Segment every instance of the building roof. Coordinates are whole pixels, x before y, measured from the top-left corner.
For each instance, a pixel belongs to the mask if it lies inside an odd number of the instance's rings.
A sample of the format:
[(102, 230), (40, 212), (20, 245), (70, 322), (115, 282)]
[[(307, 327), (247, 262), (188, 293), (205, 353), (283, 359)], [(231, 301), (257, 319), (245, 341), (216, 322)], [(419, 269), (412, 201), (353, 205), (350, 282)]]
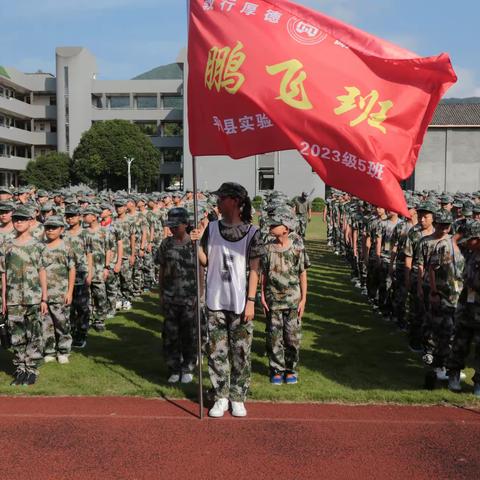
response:
[(452, 103), (452, 100), (443, 101), (438, 105), (431, 123), (431, 126), (437, 127), (442, 126), (471, 126), (480, 127), (480, 98), (475, 98), (476, 102), (462, 103)]
[(162, 66), (161, 66), (134, 77), (133, 80), (168, 80), (183, 79), (183, 71), (179, 63), (174, 63)]

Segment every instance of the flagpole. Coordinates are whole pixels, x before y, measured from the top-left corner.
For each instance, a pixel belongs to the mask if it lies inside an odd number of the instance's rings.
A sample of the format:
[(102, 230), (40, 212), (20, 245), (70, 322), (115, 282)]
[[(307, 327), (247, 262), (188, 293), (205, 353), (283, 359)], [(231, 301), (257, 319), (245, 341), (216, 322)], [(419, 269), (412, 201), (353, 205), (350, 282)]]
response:
[[(198, 378), (198, 388), (199, 410), (199, 418), (202, 420), (204, 416), (203, 395), (202, 355), (202, 341), (201, 318), (201, 308), (200, 301), (201, 297), (200, 284), (200, 265), (198, 251), (199, 253), (199, 241), (195, 241), (195, 249), (196, 281), (197, 288), (196, 311), (197, 333), (197, 356)], [(197, 183), (196, 157), (192, 155), (193, 197), (194, 195), (194, 225), (197, 229), (198, 215)]]
[[(195, 241), (195, 259), (196, 281), (197, 290), (196, 295), (196, 311), (197, 341), (197, 361), (198, 383), (199, 419), (202, 420), (204, 417), (203, 392), (202, 358), (202, 342), (201, 319), (201, 306), (200, 301), (201, 297), (200, 284), (200, 277), (199, 246), (199, 241)], [(193, 185), (194, 207), (194, 227), (197, 228), (198, 224), (198, 210), (197, 185), (196, 156), (192, 155), (192, 175)], [(187, 36), (188, 32), (190, 15), (190, 0), (186, 0), (187, 18)], [(187, 63), (186, 70), (188, 76), (188, 39), (187, 42)], [(184, 92), (187, 90), (184, 84)], [(188, 101), (187, 103), (187, 110), (188, 108)], [(184, 82), (186, 81), (184, 77)]]

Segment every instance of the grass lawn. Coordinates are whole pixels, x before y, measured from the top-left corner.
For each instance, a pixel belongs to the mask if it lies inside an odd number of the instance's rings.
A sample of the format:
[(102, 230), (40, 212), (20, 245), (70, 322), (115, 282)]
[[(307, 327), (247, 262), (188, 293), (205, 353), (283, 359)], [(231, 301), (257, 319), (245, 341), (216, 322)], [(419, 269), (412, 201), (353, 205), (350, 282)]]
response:
[[(313, 266), (309, 271), (309, 294), (306, 314), (303, 320), (303, 334), (299, 376), (299, 384), (291, 386), (270, 386), (268, 377), (267, 360), (264, 354), (264, 321), (262, 313), (257, 316), (253, 345), (251, 398), (258, 400), (287, 401), (318, 401), (322, 402), (432, 404), (480, 405), (473, 395), (471, 381), (464, 383), (465, 394), (453, 394), (443, 385), (433, 391), (422, 390), (424, 371), (419, 356), (409, 352), (404, 334), (397, 332), (392, 326), (373, 314), (365, 300), (350, 284), (348, 270), (343, 260), (333, 255), (325, 244), (325, 228), (319, 216), (315, 216), (310, 224), (307, 246)], [(172, 387), (166, 383), (166, 373), (161, 353), (161, 317), (156, 310), (157, 300), (153, 293), (135, 304), (135, 309), (107, 322), (108, 331), (102, 334), (91, 332), (87, 349), (73, 352), (70, 365), (48, 364), (42, 366), (38, 384), (32, 387), (10, 387), (12, 368), (10, 352), (0, 351), (0, 394), (7, 395), (23, 394), (40, 395), (129, 395), (153, 397), (184, 397), (195, 398), (198, 386)], [(472, 369), (466, 369), (468, 380), (473, 375)]]

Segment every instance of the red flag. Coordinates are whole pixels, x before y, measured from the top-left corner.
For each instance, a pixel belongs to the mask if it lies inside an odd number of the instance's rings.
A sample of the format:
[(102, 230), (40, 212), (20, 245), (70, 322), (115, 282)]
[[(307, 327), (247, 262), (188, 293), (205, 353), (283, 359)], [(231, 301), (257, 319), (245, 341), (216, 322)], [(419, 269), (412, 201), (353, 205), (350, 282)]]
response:
[(457, 80), (447, 54), (424, 58), (341, 22), (286, 0), (190, 0), (188, 107), (190, 149), (193, 155), (229, 155), (236, 159), (256, 154), (291, 149), (297, 149), (327, 184), (349, 192), (369, 202), (403, 214), (408, 213), (399, 181), (409, 177), (413, 171), (424, 136), (438, 102), (449, 87)]

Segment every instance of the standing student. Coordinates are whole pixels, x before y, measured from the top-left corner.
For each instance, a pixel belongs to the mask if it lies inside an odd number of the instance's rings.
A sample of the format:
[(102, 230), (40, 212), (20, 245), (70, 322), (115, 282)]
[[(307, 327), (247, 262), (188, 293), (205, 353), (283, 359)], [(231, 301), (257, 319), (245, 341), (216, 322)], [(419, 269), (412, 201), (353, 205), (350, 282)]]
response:
[(245, 188), (237, 183), (228, 182), (221, 185), (218, 191), (212, 192), (218, 196), (218, 207), (223, 219), (210, 222), (203, 232), (198, 229), (193, 231), (191, 236), (193, 240), (201, 240), (199, 251), (199, 262), (207, 268), (206, 283), (206, 299), (209, 339), (209, 373), (215, 395), (215, 403), (208, 413), (212, 418), (222, 417), (228, 409), (229, 399), (232, 407), (232, 415), (240, 417), (246, 416), (245, 402), (250, 384), (251, 376), (251, 348), (253, 333), (254, 306), (259, 277), (260, 261), (264, 251), (259, 229), (251, 224), (252, 218), (252, 208), (250, 199)]
[(297, 383), (298, 379), (297, 367), (299, 360), (301, 333), (301, 319), (305, 309), (307, 290), (307, 269), (310, 263), (302, 242), (294, 242), (291, 237), (296, 225), (295, 220), (289, 211), (280, 210), (273, 216), (269, 218), (271, 240), (265, 245), (266, 252), (262, 260), (262, 302), (267, 318), (267, 350), (269, 361), (271, 383), (276, 385)]
[(44, 260), (48, 285), (48, 312), (43, 321), (45, 363), (56, 360), (63, 365), (69, 362), (72, 340), (70, 318), (70, 306), (72, 302), (76, 275), (75, 266), (75, 256), (70, 246), (61, 238), (64, 231), (64, 223), (62, 218), (58, 216), (51, 216), (44, 223), (46, 242), (44, 252)]
[(31, 385), (37, 382), (38, 368), (43, 356), (41, 315), (46, 315), (48, 311), (47, 284), (45, 267), (43, 259), (44, 246), (31, 236), (30, 229), (33, 222), (33, 213), (31, 209), (25, 206), (19, 206), (13, 213), (13, 222), (17, 237), (6, 245), (2, 268), (2, 280), (3, 314), (7, 316), (7, 324), (11, 335), (11, 339), (14, 356), (13, 363), (16, 368), (12, 385)]
[(197, 358), (195, 322), (196, 302), (196, 291), (195, 258), (193, 245), (187, 230), (189, 223), (189, 218), (187, 210), (183, 208), (172, 208), (168, 214), (167, 224), (173, 235), (164, 239), (161, 244), (157, 260), (160, 266), (159, 284), (161, 301), (164, 315), (163, 336), (163, 347), (164, 355), (169, 374), (168, 383), (174, 383), (179, 382), (188, 383), (192, 381)]

